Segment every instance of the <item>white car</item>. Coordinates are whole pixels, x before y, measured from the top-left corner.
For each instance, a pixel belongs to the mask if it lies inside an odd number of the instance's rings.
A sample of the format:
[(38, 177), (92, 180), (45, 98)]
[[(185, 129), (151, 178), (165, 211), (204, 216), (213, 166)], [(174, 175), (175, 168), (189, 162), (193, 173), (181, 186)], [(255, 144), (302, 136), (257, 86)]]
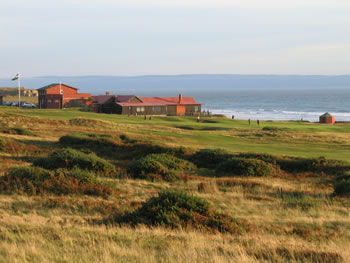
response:
[(21, 104), (21, 107), (26, 108), (36, 108), (36, 105), (30, 103), (24, 102), (25, 103)]

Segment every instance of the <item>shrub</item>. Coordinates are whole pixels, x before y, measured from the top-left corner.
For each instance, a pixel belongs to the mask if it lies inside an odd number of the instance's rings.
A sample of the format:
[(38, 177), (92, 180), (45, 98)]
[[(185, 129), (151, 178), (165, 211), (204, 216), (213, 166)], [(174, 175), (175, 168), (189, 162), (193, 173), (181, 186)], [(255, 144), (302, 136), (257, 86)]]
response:
[(76, 179), (81, 183), (97, 184), (96, 183), (96, 176), (93, 172), (85, 171), (87, 170), (82, 170), (77, 167), (74, 167), (74, 168), (70, 170), (66, 169), (57, 169), (55, 172), (55, 176), (59, 176), (62, 175), (75, 178)]
[(117, 138), (114, 138), (110, 135), (106, 134), (86, 133), (81, 134), (77, 133), (79, 134), (73, 134), (62, 136), (60, 139), (60, 143), (66, 146), (77, 147), (83, 147), (87, 148), (98, 149), (101, 147), (112, 147), (121, 141)]
[(113, 189), (102, 184), (97, 183), (94, 174), (74, 168), (73, 170), (60, 169), (51, 172), (42, 168), (28, 166), (30, 167), (19, 167), (11, 168), (5, 176), (0, 177), (0, 192), (15, 193), (26, 193), (32, 195), (40, 193), (69, 194), (81, 194), (94, 195), (106, 197), (114, 192)]
[(228, 216), (227, 215), (219, 214), (212, 209), (207, 201), (198, 197), (192, 196), (184, 192), (168, 190), (160, 192), (157, 197), (154, 197), (143, 203), (142, 206), (133, 212), (117, 216), (114, 218), (114, 222), (121, 224), (129, 224), (134, 226), (140, 224), (144, 224), (150, 226), (163, 226), (175, 228), (193, 228), (212, 232), (220, 231), (218, 232), (239, 233), (246, 230), (244, 225)]
[[(153, 180), (162, 179), (168, 181), (173, 181), (180, 178), (179, 173), (186, 171), (193, 171), (196, 167), (191, 163), (187, 161), (168, 154), (151, 154), (133, 163), (128, 167), (128, 171), (134, 178), (149, 179)], [(156, 175), (161, 177), (154, 176)]]
[(21, 153), (27, 152), (27, 150), (31, 151), (31, 148), (34, 146), (28, 146), (11, 139), (5, 138), (0, 138), (0, 151), (6, 152), (11, 154), (15, 154), (17, 155)]
[(341, 173), (343, 172), (345, 168), (343, 163), (339, 161), (333, 160), (328, 160), (323, 157), (318, 157), (320, 158), (301, 159), (303, 158), (287, 159), (277, 160), (277, 164), (279, 165), (281, 169), (290, 172), (318, 172), (322, 171), (330, 173)]
[(82, 107), (78, 110), (80, 111), (85, 112), (94, 112), (92, 108), (88, 107)]
[(265, 154), (251, 153), (239, 153), (238, 156), (240, 158), (251, 159), (255, 159), (263, 161), (271, 164), (276, 165), (277, 159), (278, 158), (274, 156), (269, 154)]
[(6, 146), (5, 140), (2, 138), (0, 138), (0, 151), (3, 151), (5, 148), (5, 144)]
[(269, 164), (263, 161), (254, 159), (253, 159), (232, 158), (228, 160), (219, 164), (217, 168), (217, 172), (221, 173), (230, 174), (241, 176), (268, 176), (272, 173), (273, 167)]
[(13, 128), (3, 127), (5, 128), (0, 128), (0, 132), (9, 134), (24, 135), (31, 136), (35, 136), (37, 135), (32, 132), (24, 128), (18, 127), (11, 127)]
[(44, 181), (42, 186), (43, 192), (48, 192), (53, 193), (58, 195), (65, 194), (82, 194), (98, 196), (107, 197), (113, 193), (113, 189), (105, 185), (96, 183), (95, 184), (82, 182), (77, 178), (73, 177), (68, 174), (63, 174), (61, 173), (57, 176), (53, 176), (49, 179)]
[(13, 178), (24, 179), (29, 180), (35, 183), (39, 183), (50, 177), (50, 171), (47, 170), (39, 167), (27, 166), (23, 166), (25, 167), (16, 167), (10, 168), (8, 172), (8, 176)]
[(220, 149), (202, 149), (196, 153), (189, 159), (199, 167), (210, 168), (216, 168), (216, 166), (220, 163), (225, 161), (232, 157), (233, 156), (229, 154), (225, 151)]
[(96, 172), (111, 173), (114, 171), (115, 167), (107, 161), (93, 154), (88, 154), (72, 149), (68, 148), (63, 150), (57, 151), (53, 153), (47, 157), (43, 157), (36, 160), (33, 164), (37, 166), (52, 170), (52, 169), (63, 168), (72, 169), (70, 168), (78, 167), (82, 169), (88, 170)]
[(350, 196), (350, 176), (348, 175), (344, 176), (342, 176), (335, 179), (333, 183), (334, 191), (334, 195), (337, 195)]

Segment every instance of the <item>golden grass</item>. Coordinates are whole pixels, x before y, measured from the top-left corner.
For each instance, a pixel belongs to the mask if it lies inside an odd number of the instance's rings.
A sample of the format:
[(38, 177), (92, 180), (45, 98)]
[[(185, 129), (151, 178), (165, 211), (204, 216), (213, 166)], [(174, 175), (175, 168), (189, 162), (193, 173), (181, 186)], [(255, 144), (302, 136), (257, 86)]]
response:
[[(0, 195), (0, 262), (219, 262), (350, 262), (349, 242), (350, 238), (350, 202), (347, 198), (331, 198), (332, 188), (323, 175), (300, 174), (297, 178), (290, 175), (280, 174), (275, 177), (257, 178), (193, 178), (188, 181), (155, 183), (139, 180), (104, 178), (100, 179), (118, 190), (119, 195), (107, 199), (85, 196), (42, 196)], [(139, 207), (142, 202), (155, 195), (161, 190), (169, 188), (183, 190), (208, 200), (214, 208), (235, 218), (247, 220), (252, 226), (251, 230), (241, 235), (219, 234), (212, 234), (185, 229), (150, 228), (145, 226), (130, 227), (98, 224), (100, 220)], [(107, 133), (113, 135), (126, 134), (130, 137), (153, 141), (168, 145), (180, 146), (183, 141), (188, 142), (188, 138), (167, 137), (164, 133), (172, 133), (178, 135), (189, 135), (192, 131), (157, 125), (146, 128), (137, 124), (107, 124), (80, 120), (72, 122), (60, 120), (50, 120), (0, 112), (0, 124), (27, 128), (36, 133), (39, 137), (1, 134), (1, 137), (7, 137), (24, 144), (35, 145), (41, 148), (40, 155), (44, 155), (56, 149), (59, 137), (72, 132), (86, 132)], [(22, 156), (14, 153), (0, 153), (0, 177), (10, 166), (30, 164)], [(290, 134), (286, 131), (280, 131), (276, 139), (288, 141), (295, 137), (301, 142), (312, 140), (321, 141), (330, 135), (325, 133), (312, 134), (308, 137)], [(224, 131), (215, 131), (216, 134), (238, 137), (245, 132), (242, 128)], [(331, 139), (339, 143), (350, 139), (348, 134), (338, 134)], [(301, 193), (301, 200), (288, 197), (289, 193)], [(256, 136), (256, 131), (249, 131), (247, 138)], [(208, 184), (204, 192), (200, 189), (199, 184)]]

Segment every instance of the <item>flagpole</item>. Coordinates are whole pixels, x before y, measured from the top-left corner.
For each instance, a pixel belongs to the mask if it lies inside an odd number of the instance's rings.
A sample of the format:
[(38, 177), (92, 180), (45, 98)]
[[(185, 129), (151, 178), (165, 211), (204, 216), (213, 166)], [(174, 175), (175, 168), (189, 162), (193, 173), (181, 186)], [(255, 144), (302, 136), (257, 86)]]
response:
[(20, 109), (20, 73), (18, 73), (18, 106)]

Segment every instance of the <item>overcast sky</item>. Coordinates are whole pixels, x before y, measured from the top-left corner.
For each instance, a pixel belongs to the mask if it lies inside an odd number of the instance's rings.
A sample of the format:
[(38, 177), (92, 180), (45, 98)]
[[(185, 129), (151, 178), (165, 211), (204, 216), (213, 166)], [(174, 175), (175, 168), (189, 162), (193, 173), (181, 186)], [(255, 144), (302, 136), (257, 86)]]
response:
[(244, 74), (326, 74), (331, 75), (350, 74), (350, 0), (175, 0), (10, 0), (0, 0), (0, 78), (12, 77), (19, 71), (23, 77), (53, 75), (127, 75), (217, 73)]

